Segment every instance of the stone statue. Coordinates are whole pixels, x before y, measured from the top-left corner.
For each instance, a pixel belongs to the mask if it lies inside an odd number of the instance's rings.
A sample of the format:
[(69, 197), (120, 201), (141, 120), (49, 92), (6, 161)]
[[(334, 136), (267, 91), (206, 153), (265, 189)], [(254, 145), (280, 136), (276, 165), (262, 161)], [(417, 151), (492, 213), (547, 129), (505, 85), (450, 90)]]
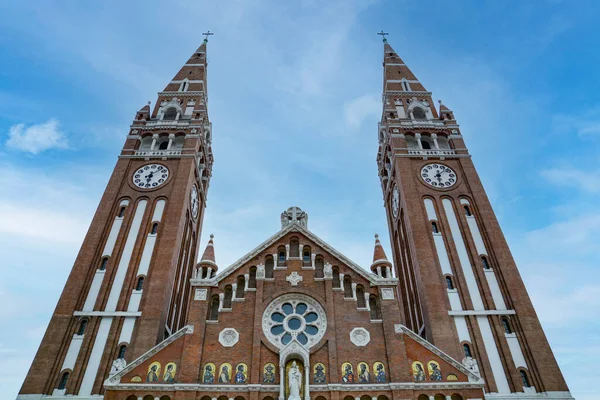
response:
[(118, 358), (113, 361), (109, 375), (113, 375), (122, 370), (126, 366), (126, 362), (124, 358)]
[(477, 360), (471, 357), (466, 357), (462, 359), (462, 364), (468, 369), (472, 372), (479, 376), (480, 376), (480, 373)]
[(265, 279), (265, 268), (264, 264), (260, 264), (257, 266), (256, 277), (258, 279)]
[(333, 272), (332, 265), (329, 263), (325, 263), (324, 268), (324, 278), (327, 279), (332, 279), (333, 277)]
[(300, 391), (302, 379), (302, 374), (299, 369), (295, 361), (294, 361), (288, 373), (288, 379), (289, 395), (288, 400), (301, 400), (300, 395)]

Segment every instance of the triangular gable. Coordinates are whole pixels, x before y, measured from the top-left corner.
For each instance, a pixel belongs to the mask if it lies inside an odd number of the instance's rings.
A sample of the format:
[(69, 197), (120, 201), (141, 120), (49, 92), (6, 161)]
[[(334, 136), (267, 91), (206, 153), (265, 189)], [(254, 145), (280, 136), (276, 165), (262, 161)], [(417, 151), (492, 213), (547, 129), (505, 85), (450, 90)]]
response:
[(215, 279), (215, 283), (219, 283), (267, 248), (290, 232), (297, 232), (302, 234), (345, 264), (358, 274), (368, 280), (372, 285), (389, 284), (393, 284), (397, 283), (397, 279), (393, 278), (389, 279), (382, 279), (374, 275), (367, 272), (357, 264), (307, 229), (296, 223), (292, 223), (272, 236), (245, 255), (223, 270)]
[[(133, 361), (120, 371), (106, 379), (103, 386), (108, 387), (118, 385), (123, 377), (131, 378), (128, 375), (138, 367), (146, 362), (173, 343), (187, 334), (192, 334), (194, 330), (193, 325), (187, 325), (143, 354)], [(142, 381), (141, 383), (145, 383), (146, 373), (136, 374), (141, 377)], [(163, 369), (166, 365), (166, 363), (162, 363)], [(130, 381), (124, 382), (128, 384), (133, 383)], [(161, 375), (165, 372), (162, 370)], [(177, 365), (178, 368), (181, 365)]]
[(483, 383), (483, 380), (476, 374), (470, 370), (461, 363), (457, 361), (434, 345), (424, 339), (402, 324), (395, 324), (394, 326), (396, 333), (404, 334), (437, 356), (468, 377), (469, 382), (478, 383)]

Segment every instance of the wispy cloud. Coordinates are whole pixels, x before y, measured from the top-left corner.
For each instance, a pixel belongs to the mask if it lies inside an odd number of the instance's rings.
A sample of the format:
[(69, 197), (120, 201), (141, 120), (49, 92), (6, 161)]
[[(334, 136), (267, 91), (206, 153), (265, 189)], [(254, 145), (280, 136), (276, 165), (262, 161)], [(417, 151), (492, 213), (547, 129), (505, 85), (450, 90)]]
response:
[(373, 95), (364, 95), (344, 104), (344, 117), (347, 127), (354, 129), (360, 128), (363, 122), (369, 117), (373, 117), (374, 119), (381, 115), (382, 104), (381, 103), (381, 99)]
[(47, 122), (35, 125), (26, 126), (25, 124), (17, 124), (10, 127), (8, 134), (9, 138), (5, 144), (10, 148), (36, 154), (51, 149), (64, 149), (68, 148), (67, 138), (59, 128), (59, 121), (55, 119), (50, 119)]
[(572, 135), (576, 135), (583, 139), (600, 135), (600, 105), (585, 109), (575, 114), (558, 114), (552, 117), (552, 125), (554, 133), (567, 136)]
[(553, 168), (541, 171), (541, 175), (549, 181), (557, 185), (576, 188), (585, 192), (594, 193), (600, 192), (600, 169), (596, 169), (590, 170), (571, 167), (565, 167), (561, 168)]

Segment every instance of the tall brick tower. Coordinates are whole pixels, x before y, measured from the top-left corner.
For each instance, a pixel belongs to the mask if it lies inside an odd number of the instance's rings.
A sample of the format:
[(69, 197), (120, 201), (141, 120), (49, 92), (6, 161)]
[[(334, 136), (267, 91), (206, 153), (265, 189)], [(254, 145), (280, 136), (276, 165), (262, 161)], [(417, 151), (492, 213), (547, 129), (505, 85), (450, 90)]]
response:
[(531, 398), (547, 396), (556, 399), (571, 399), (569, 391), (548, 343), (502, 232), (472, 161), (452, 111), (440, 103), (439, 111), (434, 105), (431, 95), (384, 38), (383, 114), (379, 127), (379, 148), (377, 160), (387, 215), (396, 275), (399, 279), (399, 293), (402, 298), (404, 322), (408, 327), (450, 355), (481, 374), (485, 381), (486, 398), (514, 398), (516, 393), (527, 394)]
[(153, 109), (148, 104), (137, 112), (116, 165), (35, 358), (17, 399), (38, 399), (45, 395), (72, 395), (87, 399), (104, 392), (103, 383), (111, 370), (121, 369), (125, 361), (133, 360), (184, 325), (190, 293), (189, 281), (195, 262), (213, 161), (211, 146), (211, 125), (208, 118), (206, 87), (206, 39), (161, 93)]

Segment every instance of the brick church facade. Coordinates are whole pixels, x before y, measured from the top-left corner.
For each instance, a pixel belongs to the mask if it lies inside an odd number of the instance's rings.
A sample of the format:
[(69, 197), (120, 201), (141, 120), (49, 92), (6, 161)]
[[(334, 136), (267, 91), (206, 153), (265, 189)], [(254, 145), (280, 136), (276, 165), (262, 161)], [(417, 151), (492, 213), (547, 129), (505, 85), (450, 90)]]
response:
[(572, 399), (532, 305), (470, 157), (453, 112), (441, 103), (436, 108), (429, 93), (384, 38), (383, 116), (379, 125), (377, 161), (393, 252), (388, 260), (376, 234), (372, 266), (359, 266), (310, 231), (307, 211), (292, 206), (281, 214), (281, 229), (232, 265), (222, 269), (218, 265), (212, 236), (198, 264), (196, 259), (213, 163), (211, 125), (206, 104), (206, 39), (161, 93), (153, 109), (148, 104), (137, 112), (115, 168), (38, 351), (17, 399), (198, 400), (351, 400)]

